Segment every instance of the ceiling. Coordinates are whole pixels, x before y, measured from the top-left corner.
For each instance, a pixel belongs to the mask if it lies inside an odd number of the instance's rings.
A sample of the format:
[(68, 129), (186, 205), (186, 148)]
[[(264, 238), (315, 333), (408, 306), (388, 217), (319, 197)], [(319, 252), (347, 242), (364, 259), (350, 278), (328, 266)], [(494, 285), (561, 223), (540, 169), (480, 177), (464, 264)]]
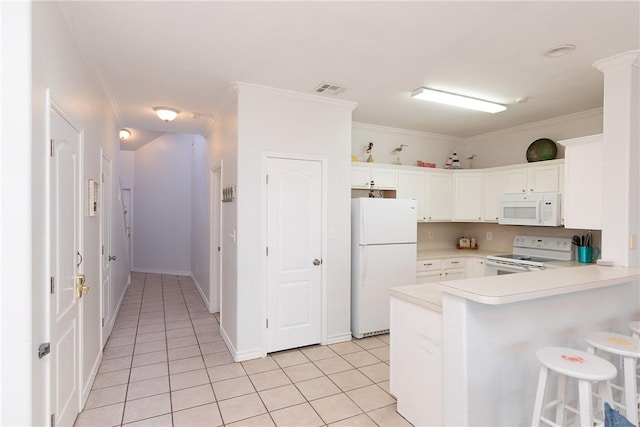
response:
[[(136, 130), (146, 130), (146, 138), (164, 132), (206, 134), (232, 83), (238, 81), (311, 94), (321, 82), (332, 82), (347, 88), (335, 98), (358, 102), (353, 121), (461, 137), (467, 137), (523, 124), (602, 107), (603, 75), (592, 66), (594, 61), (640, 47), (640, 0), (619, 2), (611, 1), (462, 2), (452, 1), (254, 2), (206, 1), (140, 2), (118, 1), (63, 1), (58, 4), (78, 45), (109, 94), (122, 126), (133, 130), (132, 147), (144, 143)], [(422, 86), (468, 95), (508, 105), (507, 111), (495, 114), (477, 112), (411, 99), (410, 91)], [(174, 107), (182, 112), (174, 122), (164, 123), (155, 116), (152, 108), (158, 105)], [(568, 43), (578, 46), (571, 55), (553, 58), (542, 55), (548, 48)], [(517, 97), (530, 97), (526, 103), (516, 103)], [(191, 118), (195, 111), (201, 118)]]

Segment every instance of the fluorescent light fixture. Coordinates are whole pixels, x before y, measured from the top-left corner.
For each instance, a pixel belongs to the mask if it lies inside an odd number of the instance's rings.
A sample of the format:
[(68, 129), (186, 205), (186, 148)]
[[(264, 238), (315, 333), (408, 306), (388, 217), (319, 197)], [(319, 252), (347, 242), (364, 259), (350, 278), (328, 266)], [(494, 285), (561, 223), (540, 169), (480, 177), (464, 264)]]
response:
[(445, 104), (465, 108), (491, 113), (496, 113), (506, 110), (506, 106), (487, 101), (446, 92), (426, 88), (422, 87), (415, 90), (410, 94), (413, 98)]
[(129, 138), (131, 136), (131, 132), (127, 129), (121, 129), (119, 132), (119, 137), (121, 140), (125, 140)]
[(159, 106), (153, 108), (159, 118), (164, 121), (167, 122), (174, 120), (180, 112), (179, 110), (174, 109), (167, 107), (163, 107)]

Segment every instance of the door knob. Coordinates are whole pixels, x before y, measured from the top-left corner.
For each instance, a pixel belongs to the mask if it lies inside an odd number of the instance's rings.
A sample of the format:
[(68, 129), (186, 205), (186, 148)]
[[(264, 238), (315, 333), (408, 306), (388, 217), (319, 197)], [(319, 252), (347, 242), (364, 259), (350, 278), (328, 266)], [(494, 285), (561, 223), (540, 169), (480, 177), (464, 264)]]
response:
[(317, 259), (314, 259), (313, 261), (313, 265), (317, 266), (321, 264), (322, 263), (321, 260)]
[(83, 295), (89, 291), (90, 287), (86, 285), (85, 284), (85, 275), (83, 274), (79, 274), (79, 275), (75, 277), (76, 283), (76, 296), (79, 300)]
[(111, 254), (108, 258), (109, 261), (114, 261), (116, 260), (116, 256), (111, 256)]

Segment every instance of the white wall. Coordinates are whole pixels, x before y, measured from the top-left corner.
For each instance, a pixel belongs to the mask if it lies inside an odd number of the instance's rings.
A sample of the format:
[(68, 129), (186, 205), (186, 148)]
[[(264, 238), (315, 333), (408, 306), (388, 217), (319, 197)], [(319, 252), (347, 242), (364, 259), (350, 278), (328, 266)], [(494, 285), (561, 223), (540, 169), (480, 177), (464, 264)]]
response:
[[(324, 156), (327, 160), (327, 226), (323, 233), (326, 257), (323, 270), (326, 289), (326, 301), (322, 317), (327, 320), (326, 335), (322, 339), (327, 343), (350, 339), (350, 187), (344, 184), (350, 181), (351, 114), (354, 104), (330, 99), (238, 83), (239, 99), (239, 124), (237, 204), (238, 226), (238, 279), (237, 284), (238, 314), (238, 335), (237, 350), (239, 358), (255, 357), (264, 353), (266, 348), (263, 338), (266, 303), (263, 299), (266, 282), (265, 236), (263, 203), (264, 179), (264, 155), (269, 152)], [(335, 239), (327, 239), (329, 229), (336, 235)]]
[[(109, 104), (76, 48), (55, 2), (2, 2), (0, 6), (2, 22), (2, 122), (2, 200), (13, 200), (8, 211), (2, 210), (2, 287), (1, 374), (2, 382), (0, 423), (4, 425), (47, 425), (49, 421), (49, 389), (50, 357), (38, 359), (35, 350), (38, 344), (50, 340), (49, 321), (48, 213), (47, 209), (49, 149), (46, 116), (46, 88), (57, 104), (84, 133), (81, 187), (86, 189), (86, 179), (99, 179), (101, 151), (113, 161), (115, 173), (118, 168), (116, 154), (118, 126)], [(85, 211), (83, 218), (82, 243), (84, 273), (94, 290), (81, 300), (82, 324), (82, 347), (80, 380), (81, 393), (86, 397), (101, 356), (99, 218), (89, 218)], [(113, 294), (118, 299), (126, 285), (127, 265), (115, 262), (112, 266)], [(126, 260), (128, 254), (121, 244), (123, 231), (114, 220), (113, 244), (115, 256)], [(119, 210), (117, 186), (113, 186), (114, 213)]]
[(209, 267), (210, 261), (210, 249), (209, 245), (210, 237), (210, 202), (209, 187), (210, 169), (211, 169), (207, 142), (202, 136), (194, 135), (192, 139), (191, 156), (191, 227), (190, 270), (195, 283), (203, 296), (208, 306), (210, 302), (210, 291), (209, 287), (210, 275)]
[(42, 411), (42, 393), (37, 390), (32, 402), (32, 369), (37, 371), (38, 378), (44, 380), (45, 363), (32, 367), (34, 341), (31, 336), (32, 310), (32, 292), (31, 218), (33, 210), (30, 203), (32, 138), (31, 133), (31, 4), (27, 2), (0, 2), (0, 105), (0, 217), (0, 425), (37, 425)]
[(138, 271), (186, 275), (190, 275), (191, 243), (191, 151), (192, 135), (165, 134), (135, 151), (135, 190), (133, 216), (133, 222), (135, 227), (134, 246), (134, 263), (133, 270)]
[(416, 161), (420, 160), (436, 164), (438, 168), (443, 168), (450, 155), (455, 151), (458, 144), (462, 143), (463, 139), (450, 136), (365, 124), (355, 122), (352, 127), (351, 155), (357, 157), (358, 161), (365, 162), (368, 155), (366, 151), (369, 141), (374, 141), (373, 153), (374, 163), (394, 164), (396, 160), (396, 155), (391, 153), (402, 144), (408, 145), (400, 153), (400, 158), (403, 165), (416, 166)]
[(133, 189), (135, 185), (135, 151), (121, 150), (119, 151), (120, 165), (120, 175), (119, 177), (121, 185), (123, 189)]
[[(223, 203), (221, 209), (222, 222), (221, 229), (221, 264), (222, 272), (221, 279), (220, 312), (221, 316), (220, 321), (221, 332), (226, 342), (233, 354), (237, 353), (238, 335), (238, 257), (236, 241), (230, 237), (238, 228), (238, 208), (237, 203)], [(238, 180), (238, 100), (236, 90), (230, 89), (224, 105), (215, 120), (213, 129), (208, 138), (208, 145), (212, 165), (222, 165), (222, 187), (237, 186)]]
[[(468, 167), (467, 157), (476, 154), (472, 164), (474, 169), (516, 164), (527, 163), (526, 154), (527, 149), (531, 143), (540, 138), (547, 138), (556, 141), (602, 133), (603, 126), (602, 119), (602, 108), (579, 113), (489, 133), (468, 138), (458, 146), (458, 156), (461, 160), (464, 168)], [(564, 148), (558, 144), (558, 158), (564, 158)]]

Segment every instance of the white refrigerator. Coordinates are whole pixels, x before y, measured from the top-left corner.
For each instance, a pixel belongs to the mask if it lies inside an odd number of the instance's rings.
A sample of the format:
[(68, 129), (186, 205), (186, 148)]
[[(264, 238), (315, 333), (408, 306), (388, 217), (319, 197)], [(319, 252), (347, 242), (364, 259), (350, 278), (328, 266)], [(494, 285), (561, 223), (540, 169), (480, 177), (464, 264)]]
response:
[(357, 338), (380, 334), (388, 332), (390, 324), (390, 306), (389, 287), (415, 284), (416, 276), (417, 212), (416, 200), (407, 199), (357, 198), (352, 200), (352, 242), (351, 321), (352, 335)]

